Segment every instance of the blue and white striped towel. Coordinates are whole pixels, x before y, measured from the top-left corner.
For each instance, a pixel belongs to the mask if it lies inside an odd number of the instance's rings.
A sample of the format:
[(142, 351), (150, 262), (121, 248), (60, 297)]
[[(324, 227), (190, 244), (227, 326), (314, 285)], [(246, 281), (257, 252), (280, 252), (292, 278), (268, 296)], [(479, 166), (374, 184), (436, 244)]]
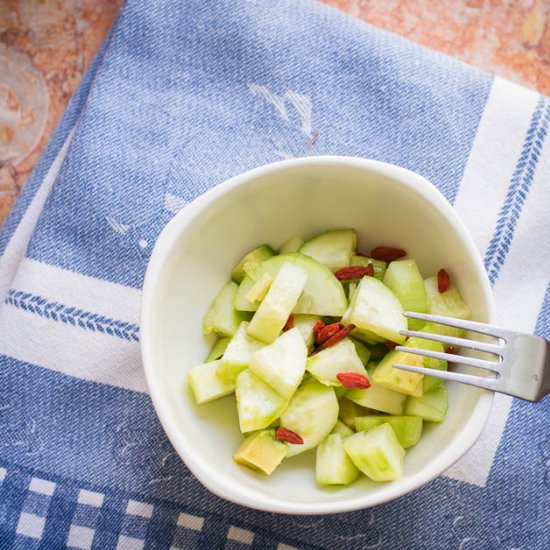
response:
[(435, 183), (460, 213), (482, 254), (494, 288), (500, 324), (550, 337), (550, 143), (547, 138), (550, 104), (546, 98), (417, 46), (313, 2), (285, 0), (162, 1), (128, 0), (106, 43), (85, 76), (47, 150), (21, 196), (0, 237), (0, 365), (0, 548), (147, 548), (216, 549), (363, 548), (550, 549), (550, 400), (534, 406), (498, 395), (492, 417), (479, 443), (459, 464), (421, 490), (380, 507), (332, 517), (292, 517), (256, 512), (218, 500), (195, 481), (167, 442), (148, 397), (139, 355), (138, 309), (145, 267), (157, 234), (178, 209), (214, 185), (246, 169), (282, 158), (312, 154), (345, 154), (385, 160), (419, 172)]

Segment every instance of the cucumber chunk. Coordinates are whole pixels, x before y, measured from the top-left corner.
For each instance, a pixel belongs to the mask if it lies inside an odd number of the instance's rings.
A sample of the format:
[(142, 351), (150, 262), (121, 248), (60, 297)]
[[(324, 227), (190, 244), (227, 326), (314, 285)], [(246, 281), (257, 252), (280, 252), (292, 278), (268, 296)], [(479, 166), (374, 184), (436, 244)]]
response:
[(363, 416), (368, 414), (369, 410), (350, 400), (344, 397), (339, 400), (339, 420), (346, 426), (351, 429), (355, 430), (355, 418), (358, 416)]
[(402, 476), (403, 472), (405, 451), (399, 442), (390, 424), (384, 423), (365, 432), (359, 432), (345, 439), (343, 444), (346, 452), (358, 469), (371, 479), (375, 481), (392, 481)]
[(353, 338), (349, 338), (353, 343), (355, 347), (356, 352), (364, 366), (366, 367), (369, 362), (371, 356), (371, 352), (367, 346), (363, 343)]
[[(371, 385), (368, 389), (349, 390), (346, 394), (346, 398), (359, 405), (366, 408), (395, 415), (402, 415), (406, 400), (406, 395), (398, 392), (393, 391), (378, 384), (374, 380), (374, 374), (376, 367), (372, 368), (370, 366), (367, 370)], [(359, 414), (355, 416), (364, 416), (364, 414)]]
[(246, 295), (246, 299), (252, 302), (261, 302), (266, 295), (273, 281), (273, 277), (265, 272), (254, 284), (250, 289)]
[(316, 467), (315, 472), (316, 478), (316, 482), (321, 485), (347, 485), (353, 482), (359, 475), (359, 471), (344, 449), (343, 439), (340, 434), (334, 433), (326, 438), (317, 448), (316, 453)]
[(204, 362), (209, 362), (220, 359), (223, 355), (231, 339), (232, 338), (226, 337), (224, 338), (218, 338), (207, 356)]
[(351, 229), (329, 231), (315, 237), (304, 244), (300, 249), (300, 253), (311, 257), (325, 265), (333, 272), (343, 267), (350, 265), (351, 258), (354, 254), (357, 242), (357, 236), (355, 230)]
[(267, 427), (279, 417), (287, 405), (287, 401), (248, 369), (246, 369), (238, 375), (235, 388), (240, 429), (242, 433), (263, 429)]
[[(437, 276), (426, 279), (424, 282), (428, 303), (428, 313), (430, 314), (443, 316), (466, 320), (471, 319), (472, 315), (470, 308), (462, 298), (456, 286), (452, 283), (447, 291), (439, 294)], [(466, 334), (464, 330), (431, 323), (427, 323), (426, 328), (428, 332), (457, 337), (462, 337)]]
[(344, 438), (355, 433), (354, 430), (349, 427), (340, 420), (338, 420), (331, 433), (336, 434), (338, 434)]
[(231, 383), (226, 383), (219, 379), (216, 374), (220, 362), (219, 360), (197, 365), (190, 369), (187, 374), (187, 380), (193, 392), (195, 399), (198, 404), (206, 403), (233, 393), (235, 389), (235, 385)]
[(291, 263), (307, 272), (307, 281), (301, 296), (293, 311), (294, 314), (305, 314), (341, 317), (347, 308), (347, 301), (343, 286), (327, 267), (310, 257), (297, 253), (289, 253), (273, 257), (257, 265), (250, 276), (245, 277), (238, 289), (233, 306), (240, 311), (257, 311), (259, 303), (247, 300), (246, 296), (257, 280), (266, 272), (274, 278), (284, 264)]
[(366, 266), (372, 263), (374, 271), (374, 277), (382, 281), (387, 268), (386, 262), (379, 260), (374, 259), (367, 257), (356, 255), (351, 257), (350, 265), (355, 266)]
[(281, 246), (279, 250), (279, 254), (284, 254), (294, 252), (298, 252), (304, 244), (304, 242), (300, 237), (296, 236), (288, 240)]
[(356, 351), (354, 344), (347, 337), (340, 342), (333, 346), (327, 348), (312, 356), (307, 359), (307, 370), (320, 382), (326, 385), (335, 386), (341, 386), (340, 382), (337, 378), (337, 374), (344, 372), (355, 372), (367, 376), (367, 372)]
[(284, 397), (288, 399), (292, 396), (300, 384), (305, 371), (307, 355), (307, 348), (298, 329), (294, 328), (282, 334), (271, 344), (255, 352), (251, 358), (250, 365), (250, 370)]
[(275, 253), (273, 249), (267, 244), (263, 244), (246, 254), (233, 269), (231, 273), (232, 280), (239, 284), (243, 280), (246, 275), (244, 267), (248, 263), (258, 263), (274, 255)]
[(217, 376), (223, 381), (227, 383), (234, 383), (239, 373), (248, 367), (254, 353), (264, 346), (264, 344), (247, 335), (247, 331), (249, 324), (248, 322), (242, 322), (237, 331), (231, 340), (220, 362), (217, 372)]
[(302, 445), (288, 444), (289, 450), (287, 456), (291, 457), (315, 447), (329, 434), (337, 422), (339, 406), (333, 388), (325, 386), (314, 380), (311, 380), (304, 384), (297, 390), (280, 419), (280, 425), (300, 435), (304, 441)]
[(307, 280), (307, 272), (291, 263), (283, 265), (273, 281), (269, 290), (249, 324), (248, 329), (248, 335), (267, 343), (271, 343), (281, 332), (298, 299), (304, 288)]
[(405, 403), (407, 395), (393, 391), (375, 383), (371, 377), (371, 388), (365, 389), (349, 390), (346, 394), (346, 398), (356, 403), (361, 406), (390, 414), (399, 415), (403, 414)]
[[(428, 303), (423, 278), (415, 261), (411, 259), (392, 261), (388, 266), (382, 282), (395, 294), (401, 303), (405, 311), (424, 313), (428, 312)], [(408, 324), (409, 328), (416, 330), (425, 325), (424, 321), (409, 319)]]
[(321, 319), (320, 316), (314, 315), (300, 315), (296, 314), (294, 317), (294, 327), (298, 329), (308, 349), (312, 349), (314, 342), (313, 326)]
[(415, 416), (397, 416), (375, 415), (370, 415), (355, 418), (355, 426), (357, 431), (367, 431), (375, 427), (384, 423), (388, 423), (392, 427), (401, 446), (406, 449), (416, 444), (419, 440), (421, 436), (423, 424), (422, 418)]
[(202, 323), (203, 333), (207, 335), (213, 333), (222, 337), (233, 336), (237, 330), (241, 322), (245, 320), (245, 315), (235, 310), (233, 303), (239, 287), (232, 281), (227, 283), (215, 298), (203, 319)]
[(421, 417), (426, 421), (433, 422), (442, 422), (446, 415), (448, 405), (446, 384), (443, 384), (434, 390), (420, 397), (409, 397), (405, 406), (405, 414)]
[[(442, 343), (421, 338), (415, 337), (409, 337), (406, 343), (407, 346), (437, 352), (444, 352), (444, 347)], [(446, 361), (428, 357), (423, 357), (422, 366), (428, 368), (432, 368), (438, 370), (447, 370), (448, 365)], [(431, 376), (426, 376), (425, 374), (423, 381), (423, 394), (428, 393), (441, 385), (444, 381), (441, 379)], [(427, 329), (423, 329), (420, 331), (424, 331)]]
[(423, 358), (420, 356), (395, 350), (392, 350), (384, 357), (374, 371), (373, 378), (374, 382), (388, 389), (405, 394), (415, 396), (421, 396), (423, 392), (423, 374), (414, 373), (393, 368), (394, 364), (401, 364), (419, 366), (423, 365)]
[(246, 466), (254, 470), (265, 474), (270, 475), (286, 456), (288, 449), (285, 443), (275, 439), (275, 430), (263, 430), (250, 435), (243, 442), (236, 451), (233, 456), (234, 461), (238, 464)]
[[(372, 277), (363, 277), (342, 320), (344, 324), (352, 323), (361, 331), (371, 332), (378, 336), (401, 344), (405, 342), (405, 337), (398, 332), (407, 328), (407, 321), (403, 314), (403, 309), (397, 297), (380, 281)], [(356, 331), (353, 331), (354, 337)]]

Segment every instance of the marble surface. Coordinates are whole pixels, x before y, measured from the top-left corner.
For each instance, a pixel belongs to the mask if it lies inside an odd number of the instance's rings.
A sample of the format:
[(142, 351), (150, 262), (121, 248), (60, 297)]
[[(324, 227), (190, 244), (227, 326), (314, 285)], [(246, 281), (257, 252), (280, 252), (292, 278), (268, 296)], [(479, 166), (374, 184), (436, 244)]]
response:
[[(117, 14), (123, 0), (0, 0), (0, 223), (4, 220), (56, 125), (70, 97)], [(456, 57), (475, 66), (495, 73), (550, 95), (550, 0), (322, 0), (326, 3), (425, 46)]]

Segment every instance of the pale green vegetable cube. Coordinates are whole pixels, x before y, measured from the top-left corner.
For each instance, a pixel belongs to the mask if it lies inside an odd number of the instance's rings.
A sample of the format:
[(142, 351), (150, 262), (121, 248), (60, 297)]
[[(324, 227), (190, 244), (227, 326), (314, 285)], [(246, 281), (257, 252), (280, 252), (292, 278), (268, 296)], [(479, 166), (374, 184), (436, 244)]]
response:
[(337, 422), (339, 406), (333, 388), (325, 386), (314, 380), (311, 380), (303, 384), (294, 394), (288, 406), (281, 416), (280, 425), (298, 434), (303, 440), (304, 444), (288, 444), (289, 448), (288, 457), (290, 457), (315, 447), (329, 434)]
[(245, 320), (243, 314), (235, 310), (233, 305), (235, 297), (237, 293), (238, 287), (232, 280), (217, 295), (203, 319), (202, 325), (204, 334), (215, 333), (222, 337), (232, 336), (237, 330), (241, 322)]
[(407, 321), (403, 314), (403, 309), (397, 297), (381, 282), (373, 277), (366, 276), (361, 281), (342, 320), (344, 324), (353, 324), (359, 329), (352, 334), (362, 339), (359, 330), (367, 333), (373, 333), (377, 336), (398, 343), (404, 343), (405, 339), (398, 331), (407, 329)]
[(405, 407), (405, 414), (408, 415), (418, 416), (429, 422), (442, 422), (446, 415), (448, 405), (446, 384), (442, 384), (431, 392), (419, 397), (408, 397)]
[(266, 428), (279, 417), (285, 408), (288, 401), (255, 375), (248, 368), (239, 374), (236, 381), (236, 386), (235, 390), (236, 394), (239, 423), (241, 432), (245, 433)]
[(423, 422), (422, 418), (414, 416), (369, 415), (368, 416), (358, 417), (355, 418), (355, 426), (357, 431), (367, 431), (375, 427), (384, 423), (388, 423), (392, 427), (401, 446), (406, 449), (416, 444), (419, 440), (421, 436), (423, 426)]
[(327, 348), (312, 356), (307, 359), (307, 370), (317, 379), (322, 383), (326, 385), (341, 386), (341, 382), (336, 378), (339, 373), (350, 372), (354, 372), (367, 377), (367, 372), (361, 360), (357, 354), (354, 344), (347, 337), (333, 346)]
[(343, 230), (329, 231), (318, 236), (306, 242), (300, 249), (300, 253), (312, 257), (319, 262), (325, 265), (333, 272), (350, 264), (351, 258), (354, 255), (357, 242), (356, 230), (350, 229)]
[(231, 340), (221, 360), (217, 373), (219, 378), (228, 383), (234, 383), (238, 374), (249, 366), (251, 360), (254, 353), (263, 347), (263, 343), (256, 340), (248, 335), (247, 331), (249, 322), (242, 322), (237, 331)]
[(197, 365), (190, 369), (187, 374), (187, 379), (198, 404), (206, 403), (233, 393), (236, 386), (232, 383), (226, 383), (219, 379), (216, 374), (220, 362), (219, 360)]
[(271, 344), (257, 351), (252, 355), (250, 363), (250, 370), (284, 397), (288, 399), (293, 395), (302, 380), (305, 370), (307, 355), (307, 349), (298, 329), (294, 328), (282, 334)]
[(274, 255), (273, 249), (268, 244), (264, 244), (254, 249), (244, 256), (233, 269), (231, 275), (233, 280), (239, 285), (246, 275), (245, 270), (246, 264), (251, 264), (258, 263)]
[(405, 450), (399, 443), (393, 430), (389, 424), (385, 423), (364, 432), (359, 432), (345, 439), (343, 444), (346, 452), (358, 469), (371, 479), (378, 482), (396, 480), (403, 475)]
[(275, 439), (275, 430), (263, 430), (252, 434), (245, 439), (233, 456), (235, 462), (265, 474), (270, 475), (285, 457), (288, 451), (288, 447), (285, 443)]
[(316, 448), (316, 480), (318, 484), (325, 485), (347, 485), (351, 483), (358, 477), (360, 472), (349, 457), (344, 449), (343, 440), (342, 436), (336, 433), (332, 433)]
[(299, 237), (295, 236), (287, 241), (280, 247), (279, 254), (284, 254), (294, 252), (298, 252), (305, 242)]
[(281, 267), (268, 292), (255, 313), (248, 327), (248, 335), (267, 343), (271, 343), (281, 332), (305, 286), (307, 279), (307, 272), (291, 263), (287, 263)]

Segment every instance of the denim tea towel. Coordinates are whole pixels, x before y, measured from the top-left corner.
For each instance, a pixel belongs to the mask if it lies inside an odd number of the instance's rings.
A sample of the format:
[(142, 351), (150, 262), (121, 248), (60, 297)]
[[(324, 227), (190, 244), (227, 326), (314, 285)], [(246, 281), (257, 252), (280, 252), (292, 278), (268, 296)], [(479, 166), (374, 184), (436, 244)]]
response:
[(550, 103), (545, 97), (420, 47), (310, 0), (186, 0), (128, 0), (109, 36), (85, 76), (48, 147), (0, 234), (0, 548), (85, 549), (348, 549), (550, 549), (550, 399), (534, 406), (499, 394), (483, 437), (459, 463), (420, 490), (378, 507), (334, 516), (300, 517), (257, 512), (220, 500), (201, 486), (174, 453), (153, 411), (140, 362), (138, 314), (145, 267), (158, 233), (180, 208), (223, 180), (255, 166), (283, 158), (331, 154), (379, 159), (411, 169), (434, 182), (463, 219), (484, 259), (496, 299), (499, 324), (550, 337), (550, 145), (548, 138)]

